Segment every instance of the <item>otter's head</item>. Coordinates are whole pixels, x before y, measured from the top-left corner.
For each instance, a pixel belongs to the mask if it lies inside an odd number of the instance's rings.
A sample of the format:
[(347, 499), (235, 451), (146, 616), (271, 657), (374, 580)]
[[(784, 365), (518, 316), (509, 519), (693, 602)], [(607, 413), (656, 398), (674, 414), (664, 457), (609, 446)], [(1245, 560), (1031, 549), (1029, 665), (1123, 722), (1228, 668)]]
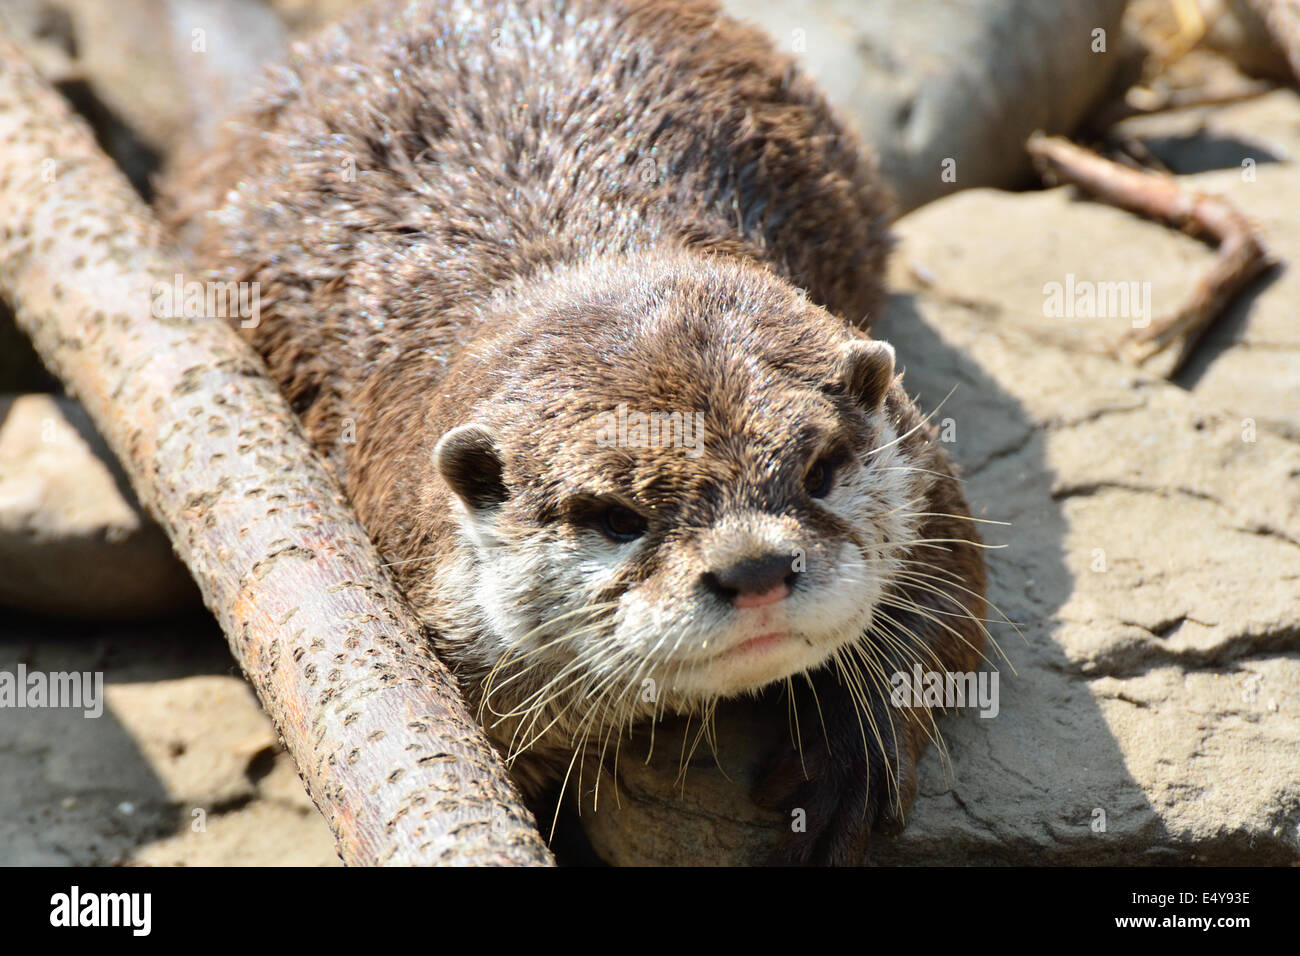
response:
[(569, 724), (623, 722), (653, 712), (690, 710), (817, 668), (868, 631), (915, 531), (930, 479), (903, 451), (905, 397), (896, 379), (892, 347), (859, 335), (771, 274), (754, 268), (697, 258), (646, 263), (635, 270), (611, 263), (564, 276), (510, 307), (523, 316), (483, 341), (454, 374), (474, 398), (437, 444), (433, 460), (462, 540), (456, 573), (447, 577), (444, 600), (477, 608), (480, 667), (494, 669), (485, 691), (496, 714), (570, 716)]

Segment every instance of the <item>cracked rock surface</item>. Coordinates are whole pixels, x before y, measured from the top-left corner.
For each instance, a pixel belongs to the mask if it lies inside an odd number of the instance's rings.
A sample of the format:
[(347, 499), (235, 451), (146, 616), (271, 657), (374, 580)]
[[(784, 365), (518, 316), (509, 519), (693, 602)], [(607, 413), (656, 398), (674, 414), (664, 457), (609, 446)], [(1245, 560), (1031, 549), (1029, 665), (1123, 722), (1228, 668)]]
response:
[[(959, 437), (953, 452), (966, 464), (967, 490), (980, 515), (1011, 523), (986, 537), (1007, 547), (990, 554), (991, 598), (1024, 635), (994, 629), (1015, 673), (1003, 661), (1002, 712), (989, 721), (965, 713), (944, 731), (952, 758), (950, 776), (938, 759), (926, 761), (910, 826), (898, 840), (878, 843), (877, 860), (899, 862), (984, 860), (1121, 864), (1142, 861), (1288, 862), (1300, 856), (1300, 445), (1264, 428), (1254, 428), (1177, 387), (1129, 371), (1102, 357), (1056, 347), (1006, 321), (989, 334), (1002, 317), (925, 295), (898, 298), (882, 330), (918, 370), (911, 387), (929, 395), (958, 384), (950, 402)], [(981, 420), (991, 413), (1028, 424), (1027, 438), (985, 452), (962, 444), (983, 442)], [(936, 350), (955, 359), (949, 374), (928, 359)], [(1093, 832), (1099, 810), (1105, 814), (1106, 831)], [(962, 391), (987, 396), (967, 406)]]

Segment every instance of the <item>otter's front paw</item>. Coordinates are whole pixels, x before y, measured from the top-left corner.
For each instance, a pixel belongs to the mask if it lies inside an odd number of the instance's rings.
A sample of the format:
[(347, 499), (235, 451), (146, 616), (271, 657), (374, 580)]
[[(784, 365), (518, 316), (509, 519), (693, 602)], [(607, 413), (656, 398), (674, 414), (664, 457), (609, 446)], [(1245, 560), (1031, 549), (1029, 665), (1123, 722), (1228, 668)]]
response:
[(803, 739), (801, 749), (786, 741), (765, 771), (753, 796), (760, 804), (784, 811), (790, 828), (775, 848), (768, 862), (774, 865), (852, 865), (862, 861), (870, 833), (894, 834), (901, 830), (915, 791), (915, 757), (905, 713), (880, 700), (869, 704), (869, 712), (861, 712), (849, 693), (835, 686), (830, 694), (819, 688), (820, 712), (812, 706), (799, 716)]

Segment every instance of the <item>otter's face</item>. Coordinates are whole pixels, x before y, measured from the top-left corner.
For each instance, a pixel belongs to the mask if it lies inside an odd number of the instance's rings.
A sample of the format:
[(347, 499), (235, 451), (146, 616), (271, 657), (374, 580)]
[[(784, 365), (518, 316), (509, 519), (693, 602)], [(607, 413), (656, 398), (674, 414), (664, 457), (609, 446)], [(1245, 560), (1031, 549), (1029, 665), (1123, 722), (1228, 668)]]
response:
[[(844, 653), (864, 654), (860, 640), (872, 626), (923, 508), (928, 478), (903, 460), (897, 416), (905, 397), (894, 380), (894, 353), (888, 345), (851, 335), (842, 323), (797, 297), (717, 308), (704, 296), (680, 295), (660, 303), (655, 320), (629, 339), (626, 324), (593, 317), (583, 333), (554, 334), (519, 351), (517, 390), (508, 406), (498, 395), (489, 407), (510, 411), (454, 428), (439, 441), (434, 457), (469, 551), (465, 563), (490, 641), (477, 641), (495, 674), (487, 689), (490, 707), (519, 714), (565, 701), (603, 725), (666, 709), (689, 710), (797, 675)], [(608, 341), (600, 332), (621, 323), (624, 338)]]

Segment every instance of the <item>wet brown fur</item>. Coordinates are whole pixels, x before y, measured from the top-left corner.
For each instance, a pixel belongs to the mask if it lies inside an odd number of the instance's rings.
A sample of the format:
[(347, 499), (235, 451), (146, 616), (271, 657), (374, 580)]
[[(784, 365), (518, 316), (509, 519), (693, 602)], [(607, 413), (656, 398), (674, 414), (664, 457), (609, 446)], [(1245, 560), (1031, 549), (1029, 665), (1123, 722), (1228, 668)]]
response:
[[(463, 653), (475, 634), (475, 609), (451, 606), (439, 575), (463, 548), (450, 513), (450, 493), (431, 465), (432, 448), (445, 430), (467, 421), (490, 421), (507, 455), (506, 484), (535, 516), (560, 506), (564, 486), (607, 486), (663, 518), (661, 533), (705, 524), (740, 500), (761, 508), (792, 499), (794, 476), (778, 471), (812, 406), (797, 399), (798, 388), (829, 390), (836, 412), (826, 424), (860, 444), (871, 440), (865, 417), (835, 385), (831, 357), (851, 322), (864, 327), (881, 305), (888, 204), (871, 159), (806, 77), (757, 30), (723, 17), (710, 0), (532, 0), (504, 6), (466, 0), (389, 2), (361, 11), (302, 45), (230, 127), (219, 153), (190, 159), (166, 187), (166, 209), (197, 263), (217, 276), (261, 283), (262, 323), (249, 333), (318, 448), (337, 470), (365, 526), (426, 621), (462, 621), (431, 635), (472, 703), (481, 703), (487, 673)], [(807, 808), (818, 828), (788, 858), (846, 860), (856, 828), (898, 826), (915, 792), (914, 763), (926, 742), (930, 715), (880, 711), (903, 738), (863, 756), (856, 713), (830, 672), (817, 676), (819, 714), (831, 740), (805, 752), (809, 782), (787, 755), (775, 762), (768, 796)], [(973, 670), (982, 644), (984, 570), (959, 486), (943, 477), (928, 483), (915, 511), (955, 516), (925, 518), (918, 536), (953, 543), (917, 546), (915, 560), (937, 565), (939, 595), (915, 581), (894, 591), (917, 612), (891, 611), (920, 656), (946, 670)], [(594, 447), (571, 426), (621, 402), (706, 410), (709, 434), (736, 437), (696, 462)], [(951, 467), (897, 381), (885, 405), (914, 467), (949, 476)], [(572, 743), (554, 734), (520, 760), (521, 780), (534, 788), (564, 769)], [(735, 391), (753, 381), (770, 401), (763, 419)], [(504, 750), (515, 724), (495, 731)], [(881, 787), (893, 766), (901, 786)]]

